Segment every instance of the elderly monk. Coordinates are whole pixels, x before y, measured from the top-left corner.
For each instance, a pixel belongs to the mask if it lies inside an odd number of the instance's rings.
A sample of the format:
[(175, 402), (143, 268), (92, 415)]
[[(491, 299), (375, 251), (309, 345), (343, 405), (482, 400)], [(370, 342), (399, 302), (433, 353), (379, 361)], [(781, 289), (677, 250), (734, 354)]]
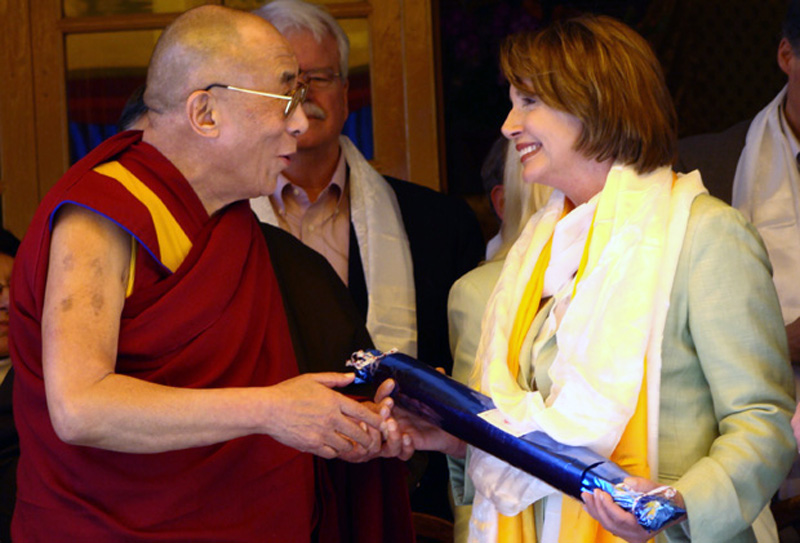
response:
[(349, 384), (353, 376), (333, 373), (298, 375), (287, 321), (265, 241), (246, 199), (270, 193), (308, 123), (300, 107), (305, 88), (297, 82), (298, 65), (289, 45), (272, 26), (254, 15), (209, 5), (186, 12), (165, 30), (154, 51), (148, 74), (145, 101), (149, 107), (144, 131), (124, 132), (106, 141), (68, 171), (44, 199), (19, 250), (12, 281), (11, 308), (12, 358), (17, 376), (14, 408), (23, 453), (19, 463), (18, 500), (11, 533), (16, 541), (309, 541), (315, 528), (313, 455), (359, 460), (377, 452), (382, 416), (331, 389)]

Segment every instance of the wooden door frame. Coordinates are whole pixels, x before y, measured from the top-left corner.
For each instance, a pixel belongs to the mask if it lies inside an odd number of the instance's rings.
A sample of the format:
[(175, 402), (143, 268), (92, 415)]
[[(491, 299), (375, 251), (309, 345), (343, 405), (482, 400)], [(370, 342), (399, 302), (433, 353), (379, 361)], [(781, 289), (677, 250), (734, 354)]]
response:
[[(41, 198), (69, 167), (65, 57), (65, 36), (74, 33), (159, 29), (170, 23), (179, 14), (144, 14), (115, 16), (63, 18), (60, 0), (20, 0), (0, 3), (0, 30), (4, 54), (0, 60), (0, 69), (9, 76), (0, 98), (0, 182), (3, 187), (3, 225), (19, 237), (23, 235)], [(370, 36), (370, 68), (375, 158), (372, 163), (384, 174), (408, 180), (440, 190), (440, 152), (431, 4), (430, 0), (371, 0), (325, 5), (336, 18), (367, 18)]]
[(4, 226), (19, 237), (24, 233), (32, 213), (25, 209), (25, 202), (39, 202), (38, 178), (39, 179), (36, 142), (31, 26), (27, 1), (17, 2), (0, 2), (0, 71), (6, 75), (4, 88), (0, 94), (0, 185), (3, 189), (2, 196)]

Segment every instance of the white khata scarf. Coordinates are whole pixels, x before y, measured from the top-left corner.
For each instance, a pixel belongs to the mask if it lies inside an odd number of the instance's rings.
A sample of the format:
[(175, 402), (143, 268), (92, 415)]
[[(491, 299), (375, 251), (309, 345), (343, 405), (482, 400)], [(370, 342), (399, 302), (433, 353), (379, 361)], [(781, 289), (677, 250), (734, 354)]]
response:
[(785, 88), (754, 118), (748, 130), (745, 146), (739, 160), (734, 179), (732, 203), (757, 229), (764, 241), (774, 269), (774, 281), (778, 294), (785, 324), (792, 323), (800, 314), (800, 283), (797, 279), (797, 272), (800, 268), (800, 252), (796, 249), (800, 236), (800, 174), (796, 157), (790, 146), (791, 130), (786, 124), (782, 111), (787, 89)]
[[(417, 332), (415, 290), (411, 252), (396, 196), (390, 185), (364, 158), (347, 136), (340, 136), (340, 145), (349, 169), (350, 213), (362, 261), (368, 296), (367, 328), (377, 349), (384, 351), (394, 348), (413, 357), (417, 356)], [(251, 200), (251, 206), (261, 221), (277, 226), (278, 220), (267, 196)]]
[[(673, 281), (693, 199), (705, 190), (697, 172), (676, 178), (667, 166), (641, 177), (630, 167), (616, 165), (610, 170), (604, 189), (589, 202), (573, 211), (580, 218), (560, 221), (565, 199), (557, 190), (543, 209), (532, 217), (510, 252), (483, 318), (473, 385), (492, 397), (494, 404), (521, 434), (540, 429), (564, 444), (588, 447), (607, 457), (612, 453), (635, 410), (647, 362), (648, 440), (647, 459), (652, 473), (658, 473), (658, 423), (662, 335)], [(497, 536), (497, 512), (512, 516), (549, 494), (544, 527), (537, 527), (545, 543), (558, 541), (561, 495), (549, 486), (477, 450), (472, 449), (469, 470), (477, 489), (470, 526), (470, 541), (494, 541)], [(556, 336), (558, 353), (548, 373), (553, 385), (547, 398), (527, 384), (525, 389), (512, 377), (507, 364), (509, 337), (528, 282), (538, 258), (551, 236), (554, 240), (551, 260), (546, 272), (543, 297), (553, 295), (557, 324), (552, 326), (553, 314), (543, 328)], [(583, 275), (571, 300), (572, 286), (592, 219), (593, 231)], [(530, 352), (520, 355), (520, 375), (531, 374), (535, 359)], [(563, 234), (564, 226), (582, 238), (577, 240)], [(574, 246), (582, 250), (559, 250)], [(501, 473), (510, 469), (516, 472), (512, 475)]]

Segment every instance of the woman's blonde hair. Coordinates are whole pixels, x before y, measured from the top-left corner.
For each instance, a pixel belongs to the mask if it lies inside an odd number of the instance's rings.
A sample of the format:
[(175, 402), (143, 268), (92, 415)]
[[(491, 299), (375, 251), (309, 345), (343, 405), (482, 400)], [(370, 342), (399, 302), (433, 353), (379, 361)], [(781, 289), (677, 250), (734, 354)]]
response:
[(547, 105), (575, 116), (582, 122), (583, 128), (574, 148), (585, 156), (602, 161), (609, 159), (634, 167), (638, 173), (647, 173), (659, 167), (672, 164), (676, 153), (677, 117), (660, 65), (648, 43), (634, 31), (615, 19), (605, 16), (584, 15), (579, 17), (556, 22), (541, 31), (510, 36), (501, 46), (501, 68), (509, 82), (521, 91), (536, 96)]
[(504, 214), (500, 228), (501, 242), (495, 254), (491, 257), (491, 261), (504, 260), (510, 249), (516, 241), (530, 218), (534, 214), (546, 204), (552, 192), (553, 188), (537, 183), (527, 183), (522, 178), (522, 170), (519, 155), (511, 144), (506, 145), (503, 179), (504, 201)]

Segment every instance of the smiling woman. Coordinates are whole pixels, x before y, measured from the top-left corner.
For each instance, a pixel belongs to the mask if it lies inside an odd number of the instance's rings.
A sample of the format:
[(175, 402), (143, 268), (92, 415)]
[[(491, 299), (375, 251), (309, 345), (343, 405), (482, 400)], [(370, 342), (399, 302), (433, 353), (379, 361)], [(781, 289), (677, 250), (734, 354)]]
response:
[[(660, 64), (646, 41), (627, 27), (611, 18), (604, 18), (604, 23), (589, 29), (580, 25), (561, 25), (553, 33), (521, 34), (504, 42), (501, 53), (502, 71), (513, 87), (527, 95), (535, 96), (551, 107), (571, 114), (584, 125), (574, 148), (588, 157), (602, 161), (610, 159), (634, 166), (639, 173), (648, 173), (660, 166), (669, 165), (674, 161), (677, 129), (677, 120), (673, 103), (666, 86)], [(554, 38), (556, 31), (563, 34)], [(575, 62), (582, 67), (577, 71)], [(540, 54), (529, 55), (534, 50)]]
[[(685, 502), (689, 520), (666, 530), (669, 541), (752, 541), (751, 525), (784, 477), (793, 454), (788, 423), (792, 407), (785, 338), (765, 253), (753, 231), (734, 210), (707, 196), (698, 172), (680, 177), (670, 171), (676, 144), (676, 115), (658, 63), (647, 42), (625, 25), (608, 17), (585, 16), (558, 22), (540, 32), (511, 36), (501, 48), (501, 66), (511, 85), (512, 109), (502, 129), (518, 151), (525, 181), (545, 183), (557, 189), (544, 209), (533, 216), (508, 256), (484, 319), (474, 385), (490, 394), (496, 406), (525, 431), (542, 430), (564, 444), (586, 446), (625, 465), (634, 487), (645, 492), (661, 484), (674, 484), (678, 503)], [(602, 491), (582, 494), (584, 507), (559, 495), (536, 479), (530, 479), (523, 499), (501, 483), (526, 477), (476, 453), (468, 463), (477, 491), (473, 511), (475, 536), (487, 542), (498, 529), (501, 541), (513, 541), (512, 533), (540, 533), (543, 541), (593, 542), (604, 531), (631, 542), (653, 538)], [(764, 465), (762, 447), (769, 447), (777, 462)], [(737, 270), (728, 272), (722, 263), (736, 254)], [(747, 317), (747, 335), (735, 332)], [(760, 407), (767, 396), (770, 416)], [(769, 352), (769, 356), (752, 358), (753, 352)], [(753, 320), (753, 303), (762, 317)]]
[[(574, 204), (584, 203), (601, 190), (612, 163), (611, 159), (600, 161), (587, 156), (576, 148), (583, 129), (583, 123), (574, 115), (551, 107), (539, 98), (527, 94), (512, 86), (510, 90), (512, 108), (502, 128), (504, 135), (513, 142), (522, 164), (522, 178), (527, 183), (538, 183), (562, 190)], [(531, 83), (526, 79), (525, 84)]]
[[(501, 64), (511, 87), (512, 108), (502, 130), (514, 143), (526, 181), (548, 183), (556, 189), (546, 205), (532, 216), (508, 255), (483, 317), (476, 366), (469, 384), (486, 394), (519, 434), (541, 430), (565, 445), (587, 447), (621, 465), (634, 476), (626, 481), (636, 490), (645, 491), (669, 484), (689, 514), (658, 537), (671, 541), (756, 542), (752, 525), (759, 515), (769, 517), (768, 504), (796, 454), (789, 420), (794, 409), (785, 334), (765, 250), (753, 228), (733, 209), (707, 195), (698, 172), (679, 176), (671, 171), (676, 136), (675, 113), (654, 54), (645, 41), (626, 25), (608, 17), (585, 16), (557, 22), (539, 32), (512, 36), (502, 47)], [(470, 541), (595, 543), (601, 541), (644, 542), (654, 538), (602, 491), (584, 492), (579, 503), (562, 495), (543, 482), (469, 447), (467, 472), (475, 485)], [(454, 488), (466, 505), (472, 497)]]

